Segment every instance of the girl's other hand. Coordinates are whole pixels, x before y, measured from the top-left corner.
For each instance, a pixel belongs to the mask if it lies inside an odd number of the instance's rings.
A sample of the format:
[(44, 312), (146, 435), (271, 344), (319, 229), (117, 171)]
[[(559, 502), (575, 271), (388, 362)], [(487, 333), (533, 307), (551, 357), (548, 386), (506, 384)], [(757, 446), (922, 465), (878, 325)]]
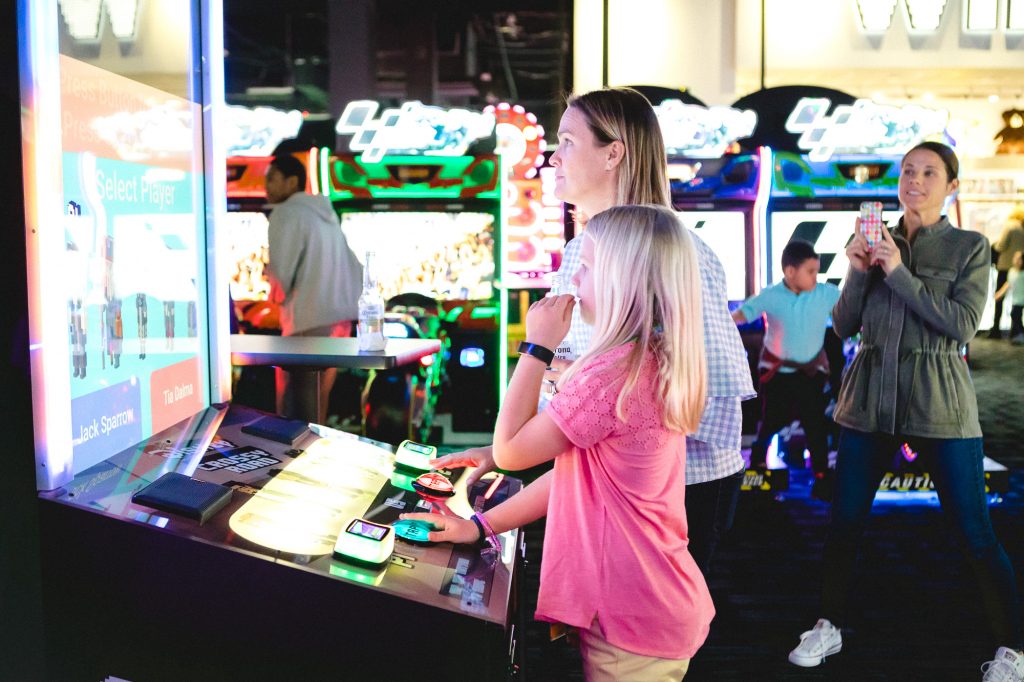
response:
[(882, 240), (875, 247), (872, 252), (872, 264), (880, 265), (887, 276), (894, 270), (902, 264), (902, 257), (898, 246), (893, 239), (887, 228), (883, 224), (882, 229)]
[(434, 469), (465, 467), (476, 467), (467, 474), (466, 483), (467, 490), (484, 475), (495, 470), (495, 466), (491, 447), (478, 447), (459, 452), (452, 453), (432, 460), (431, 465)]
[(871, 260), (872, 252), (864, 235), (861, 229), (861, 220), (857, 217), (856, 222), (855, 233), (853, 238), (846, 247), (846, 255), (852, 267), (859, 272), (866, 272), (871, 264)]
[(562, 294), (541, 299), (535, 302), (530, 306), (526, 319), (526, 341), (554, 350), (565, 337), (569, 330), (572, 311), (575, 304), (575, 297), (568, 294)]
[(447, 516), (429, 513), (409, 513), (398, 516), (402, 520), (412, 520), (421, 521), (431, 524), (436, 530), (429, 532), (427, 539), (431, 542), (450, 542), (458, 544), (470, 544), (476, 542), (479, 538), (480, 533), (474, 522), (470, 520), (455, 516)]

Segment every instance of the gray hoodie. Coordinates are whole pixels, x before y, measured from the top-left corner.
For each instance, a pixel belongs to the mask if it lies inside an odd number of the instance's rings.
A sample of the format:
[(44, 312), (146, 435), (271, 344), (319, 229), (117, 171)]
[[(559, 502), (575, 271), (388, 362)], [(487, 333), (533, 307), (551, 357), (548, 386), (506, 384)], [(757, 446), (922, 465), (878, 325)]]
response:
[(348, 246), (328, 197), (297, 192), (273, 209), (269, 222), (269, 253), (268, 274), (274, 286), (283, 296), (280, 315), (282, 331), (286, 336), (346, 320), (355, 320), (358, 315), (357, 304), (362, 282), (362, 267)]

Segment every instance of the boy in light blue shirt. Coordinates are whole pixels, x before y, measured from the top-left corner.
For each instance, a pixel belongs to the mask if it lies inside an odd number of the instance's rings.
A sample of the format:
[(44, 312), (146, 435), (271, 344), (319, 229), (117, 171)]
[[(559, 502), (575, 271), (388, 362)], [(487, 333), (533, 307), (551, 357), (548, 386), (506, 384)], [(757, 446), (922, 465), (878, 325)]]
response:
[(837, 286), (817, 282), (820, 260), (811, 243), (801, 240), (791, 240), (782, 252), (783, 281), (766, 288), (746, 301), (732, 315), (737, 322), (744, 323), (763, 315), (766, 319), (766, 330), (759, 364), (762, 417), (750, 457), (751, 467), (765, 468), (767, 447), (773, 436), (796, 416), (800, 421), (805, 432), (815, 478), (812, 495), (827, 501), (831, 499), (831, 473), (828, 467), (828, 447), (825, 411), (827, 404), (824, 390), (829, 368), (823, 345), (824, 332), (829, 325), (830, 314), (839, 297)]

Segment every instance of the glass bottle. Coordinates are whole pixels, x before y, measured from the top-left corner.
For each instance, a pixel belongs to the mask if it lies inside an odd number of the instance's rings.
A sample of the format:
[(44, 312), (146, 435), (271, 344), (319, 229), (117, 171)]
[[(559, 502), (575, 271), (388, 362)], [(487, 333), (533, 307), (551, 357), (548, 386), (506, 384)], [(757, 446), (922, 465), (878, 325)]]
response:
[(359, 351), (381, 351), (385, 349), (386, 340), (383, 331), (384, 315), (385, 309), (384, 302), (379, 290), (378, 282), (374, 268), (375, 255), (374, 251), (367, 251), (365, 259), (363, 277), (363, 289), (358, 301), (358, 319), (357, 334)]

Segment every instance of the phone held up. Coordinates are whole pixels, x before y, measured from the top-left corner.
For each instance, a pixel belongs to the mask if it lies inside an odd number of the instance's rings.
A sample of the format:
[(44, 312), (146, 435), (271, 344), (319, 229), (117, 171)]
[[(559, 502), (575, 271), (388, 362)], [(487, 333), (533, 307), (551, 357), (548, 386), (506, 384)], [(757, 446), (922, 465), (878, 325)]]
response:
[(874, 248), (875, 245), (882, 240), (882, 219), (883, 204), (879, 202), (866, 201), (861, 203), (860, 208), (860, 228), (868, 244), (869, 248)]

